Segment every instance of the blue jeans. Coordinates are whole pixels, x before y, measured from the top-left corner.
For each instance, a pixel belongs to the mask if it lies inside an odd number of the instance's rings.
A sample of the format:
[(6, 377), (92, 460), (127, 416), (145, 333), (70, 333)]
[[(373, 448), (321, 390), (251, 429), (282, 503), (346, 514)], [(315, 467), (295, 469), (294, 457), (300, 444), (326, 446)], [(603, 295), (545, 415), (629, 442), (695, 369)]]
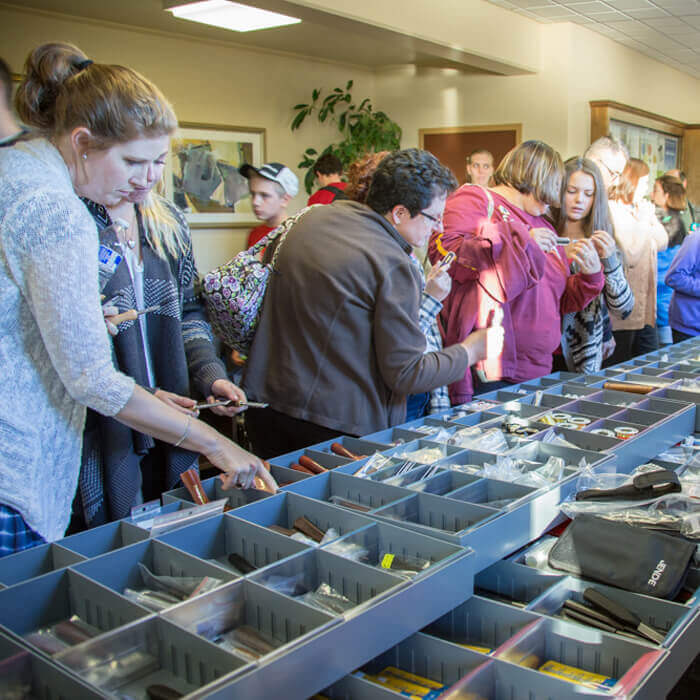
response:
[(429, 393), (425, 392), (425, 393), (410, 395), (407, 399), (407, 411), (406, 422), (411, 421), (424, 416), (426, 412), (429, 401)]

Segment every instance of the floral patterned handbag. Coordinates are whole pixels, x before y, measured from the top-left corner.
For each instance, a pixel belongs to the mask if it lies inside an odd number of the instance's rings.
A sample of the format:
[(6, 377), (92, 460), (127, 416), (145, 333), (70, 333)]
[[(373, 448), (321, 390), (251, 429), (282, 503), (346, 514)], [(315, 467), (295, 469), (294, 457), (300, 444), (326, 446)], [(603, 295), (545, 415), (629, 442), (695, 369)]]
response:
[[(210, 323), (215, 334), (227, 345), (237, 350), (243, 355), (247, 355), (255, 334), (259, 321), (265, 292), (286, 235), (293, 226), (313, 206), (304, 208), (294, 216), (287, 219), (248, 250), (242, 251), (228, 262), (206, 274), (203, 279), (202, 294), (206, 304)], [(279, 238), (271, 263), (264, 263), (258, 258), (265, 247)]]

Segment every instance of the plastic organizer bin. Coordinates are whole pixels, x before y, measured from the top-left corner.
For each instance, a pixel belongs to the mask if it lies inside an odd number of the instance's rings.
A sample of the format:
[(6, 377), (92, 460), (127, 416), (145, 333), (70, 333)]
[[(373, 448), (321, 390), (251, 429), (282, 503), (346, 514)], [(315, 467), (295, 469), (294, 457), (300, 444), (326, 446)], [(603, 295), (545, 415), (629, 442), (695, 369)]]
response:
[(638, 395), (628, 392), (605, 389), (598, 389), (596, 393), (588, 398), (592, 401), (597, 401), (612, 406), (617, 406), (619, 411), (627, 408), (634, 407), (639, 400), (643, 398), (643, 395)]
[(391, 428), (379, 431), (366, 436), (366, 439), (373, 442), (391, 446), (418, 439), (425, 433), (416, 429), (424, 427), (439, 430), (441, 425), (444, 425), (444, 420), (426, 419), (423, 425), (410, 428)]
[(7, 699), (34, 698), (45, 700), (97, 700), (103, 696), (78, 679), (73, 677), (38, 655), (30, 652), (10, 639), (0, 634), (0, 697)]
[[(685, 606), (665, 600), (635, 593), (597, 583), (592, 583), (570, 576), (551, 588), (528, 608), (534, 612), (549, 616), (558, 616), (566, 599), (584, 603), (583, 592), (588, 587), (598, 590), (607, 597), (619, 603), (639, 617), (641, 621), (666, 633), (666, 639), (663, 643), (663, 647), (672, 642), (676, 635), (695, 614), (695, 610), (690, 610)], [(640, 639), (638, 643), (655, 644), (653, 642)], [(571, 619), (570, 624), (579, 624)]]
[(611, 693), (628, 694), (667, 652), (620, 637), (559, 620), (542, 618), (525, 628), (494, 652), (496, 658), (535, 669), (548, 661), (553, 661), (611, 678), (617, 681)]
[(500, 601), (521, 607), (525, 607), (544, 593), (563, 581), (567, 576), (554, 574), (518, 564), (511, 561), (499, 561), (478, 573), (474, 580), (475, 591), (483, 597), (493, 597)]
[(37, 546), (2, 558), (0, 565), (0, 581), (3, 585), (8, 586), (67, 567), (86, 560), (85, 556), (70, 550), (56, 543), (51, 543)]
[(486, 662), (457, 682), (440, 700), (569, 700), (580, 700), (591, 697), (610, 697), (609, 693), (600, 693), (532, 670), (495, 659)]
[(462, 450), (463, 448), (448, 444), (435, 442), (428, 439), (423, 438), (388, 449), (384, 454), (398, 460), (402, 460), (417, 461), (417, 460), (404, 456), (405, 454), (427, 449), (439, 449), (443, 454), (437, 459), (419, 463), (429, 464), (433, 464), (440, 459), (454, 454)]
[(479, 480), (479, 476), (448, 469), (442, 469), (432, 476), (422, 481), (409, 484), (407, 488), (414, 490), (441, 496), (447, 495)]
[[(0, 592), (0, 624), (6, 630), (22, 638), (26, 644), (42, 653), (46, 653), (25, 636), (77, 615), (84, 622), (103, 633), (149, 615), (149, 611), (72, 570), (64, 569), (23, 583)], [(32, 605), (27, 605), (27, 601), (32, 601)]]
[(539, 616), (522, 609), (475, 595), (467, 601), (454, 609), (422, 630), (426, 633), (485, 654), (489, 654), (510, 639), (526, 626), (538, 620)]
[(372, 455), (374, 452), (387, 450), (388, 445), (381, 442), (377, 442), (369, 439), (343, 436), (314, 445), (314, 450), (334, 454), (331, 449), (331, 444), (338, 443), (352, 453), (360, 457)]
[(282, 656), (302, 641), (310, 639), (325, 627), (336, 624), (340, 620), (329, 614), (268, 589), (249, 580), (240, 580), (198, 597), (187, 601), (164, 612), (161, 616), (176, 625), (211, 642), (224, 632), (246, 625), (254, 628), (274, 645), (274, 650), (260, 657), (258, 661), (267, 660), (274, 656)]
[[(367, 512), (394, 502), (406, 496), (407, 492), (403, 489), (375, 481), (371, 479), (361, 479), (341, 473), (330, 472), (288, 488), (289, 492), (298, 494), (321, 501), (328, 501), (335, 496), (359, 507), (355, 509), (361, 512)], [(346, 506), (341, 503), (335, 503), (335, 505), (353, 510), (350, 506)]]
[(159, 537), (159, 540), (177, 549), (230, 570), (228, 555), (234, 553), (239, 555), (258, 570), (285, 558), (307, 550), (308, 545), (255, 524), (227, 514), (223, 514)]
[[(580, 430), (565, 428), (556, 425), (549, 428), (556, 435), (573, 444), (576, 448), (592, 452), (606, 452), (618, 447), (620, 440), (614, 437), (610, 437)], [(550, 431), (543, 431), (534, 437), (541, 440)]]
[(126, 521), (116, 521), (69, 536), (61, 540), (61, 546), (85, 557), (89, 558), (148, 539), (149, 532)]
[[(349, 458), (340, 456), (330, 452), (321, 451), (314, 446), (313, 447), (301, 449), (272, 458), (269, 462), (271, 465), (272, 469), (285, 469), (290, 468), (293, 463), (297, 462), (301, 456), (306, 456), (315, 461), (323, 467), (329, 470), (335, 469), (337, 467), (352, 462)], [(299, 474), (304, 478), (309, 476), (295, 470), (290, 470)]]
[(594, 419), (607, 418), (619, 412), (621, 407), (581, 399), (572, 401), (560, 410), (574, 416), (583, 416)]
[(468, 531), (476, 525), (497, 516), (500, 511), (488, 507), (441, 497), (426, 493), (420, 493), (406, 497), (398, 502), (375, 511), (373, 517), (442, 539), (455, 544), (465, 545)]
[(492, 508), (503, 509), (516, 507), (521, 502), (534, 494), (536, 489), (531, 487), (513, 483), (484, 478), (447, 494), (447, 498), (485, 505)]
[(372, 676), (379, 673), (387, 667), (393, 667), (429, 680), (447, 689), (464, 676), (484, 662), (484, 656), (460, 646), (419, 632), (379, 655), (343, 681), (348, 696), (339, 695), (340, 687), (336, 686), (330, 689), (330, 698), (350, 697), (377, 700), (385, 698), (393, 698), (406, 697), (405, 693), (395, 692), (361, 676), (365, 674)]
[(696, 409), (695, 414), (695, 424), (693, 428), (694, 432), (700, 432), (700, 411), (698, 407), (700, 404), (700, 392), (692, 392), (679, 390), (672, 387), (669, 387), (656, 390), (647, 395), (647, 398), (654, 398), (665, 399), (694, 404)]
[(642, 425), (646, 427), (650, 427), (665, 420), (668, 417), (662, 413), (657, 413), (646, 410), (641, 410), (635, 407), (624, 409), (614, 416), (615, 420), (623, 422), (629, 421), (631, 424)]
[(236, 512), (236, 517), (266, 527), (274, 525), (289, 529), (293, 528), (294, 520), (304, 516), (318, 528), (325, 532), (332, 528), (337, 536), (359, 529), (369, 524), (371, 520), (367, 517), (348, 510), (317, 501), (297, 494), (284, 492), (242, 508)]
[(157, 540), (148, 540), (100, 556), (75, 566), (74, 569), (85, 576), (121, 594), (127, 588), (139, 590), (144, 587), (138, 564), (142, 562), (153, 574), (160, 575), (194, 577), (213, 577), (225, 582), (234, 579), (236, 575), (227, 570), (197, 558)]
[[(227, 499), (231, 510), (265, 498), (271, 496), (268, 492), (253, 488), (249, 489), (231, 488), (233, 489), (224, 489), (221, 480), (218, 476), (214, 476), (202, 481), (202, 487), (210, 502), (223, 499)], [(167, 504), (178, 500), (192, 503), (192, 496), (185, 486), (164, 493), (162, 497), (163, 503)]]
[[(353, 605), (347, 612), (335, 612), (321, 608), (327, 614), (347, 617), (361, 613), (388, 593), (395, 591), (397, 587), (406, 585), (406, 580), (386, 570), (361, 564), (321, 549), (314, 549), (279, 563), (249, 577), (251, 581), (294, 599), (299, 599), (297, 594), (315, 591), (322, 584), (327, 584), (341, 595), (350, 600)], [(300, 600), (311, 607), (319, 607), (306, 600)]]
[(198, 690), (204, 695), (222, 677), (235, 675), (249, 669), (252, 665), (205, 640), (189, 633), (160, 617), (152, 617), (116, 630), (60, 654), (57, 660), (90, 685), (115, 698), (147, 699), (146, 688), (151, 685), (166, 685), (186, 697)]
[[(400, 527), (382, 522), (376, 522), (362, 529), (347, 535), (323, 547), (326, 550), (340, 556), (346, 556), (343, 546), (354, 545), (355, 550), (362, 547), (364, 554), (361, 563), (375, 567), (379, 566), (382, 557), (386, 554), (393, 554), (403, 557), (413, 557), (429, 561), (431, 565), (415, 577), (419, 578), (429, 575), (433, 576), (438, 568), (449, 567), (450, 577), (459, 580), (461, 573), (467, 581), (472, 567), (463, 564), (469, 564), (465, 549), (438, 539), (413, 532)], [(435, 584), (436, 579), (432, 577), (431, 582)], [(458, 560), (462, 560), (458, 568), (457, 564)], [(463, 589), (461, 580), (458, 585)]]

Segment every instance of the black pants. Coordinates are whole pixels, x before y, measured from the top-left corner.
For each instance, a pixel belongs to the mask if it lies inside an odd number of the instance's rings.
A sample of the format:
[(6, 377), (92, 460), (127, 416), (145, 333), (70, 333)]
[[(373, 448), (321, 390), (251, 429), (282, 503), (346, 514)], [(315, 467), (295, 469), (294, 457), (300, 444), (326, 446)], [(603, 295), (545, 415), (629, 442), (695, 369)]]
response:
[(612, 356), (604, 362), (604, 367), (615, 365), (621, 363), (626, 362), (634, 357), (659, 349), (658, 336), (655, 326), (645, 325), (642, 329), (634, 330), (624, 330), (612, 331), (616, 342), (616, 346)]
[(342, 433), (307, 421), (297, 419), (269, 408), (264, 409), (248, 409), (245, 414), (248, 436), (252, 446), (252, 451), (259, 457), (267, 459), (337, 437)]
[(687, 340), (695, 336), (693, 336), (677, 330), (673, 329), (672, 330), (673, 343), (678, 343), (682, 341)]

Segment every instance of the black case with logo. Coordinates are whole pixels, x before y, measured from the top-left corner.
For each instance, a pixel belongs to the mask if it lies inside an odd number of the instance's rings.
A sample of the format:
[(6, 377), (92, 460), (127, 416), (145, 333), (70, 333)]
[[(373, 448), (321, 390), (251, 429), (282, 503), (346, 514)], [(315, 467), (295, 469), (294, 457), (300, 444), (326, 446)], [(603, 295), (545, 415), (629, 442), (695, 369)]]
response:
[(679, 538), (653, 531), (588, 515), (580, 515), (574, 519), (549, 553), (549, 565), (553, 568), (591, 580), (600, 582), (630, 591), (661, 598), (674, 598), (682, 587), (697, 545)]

